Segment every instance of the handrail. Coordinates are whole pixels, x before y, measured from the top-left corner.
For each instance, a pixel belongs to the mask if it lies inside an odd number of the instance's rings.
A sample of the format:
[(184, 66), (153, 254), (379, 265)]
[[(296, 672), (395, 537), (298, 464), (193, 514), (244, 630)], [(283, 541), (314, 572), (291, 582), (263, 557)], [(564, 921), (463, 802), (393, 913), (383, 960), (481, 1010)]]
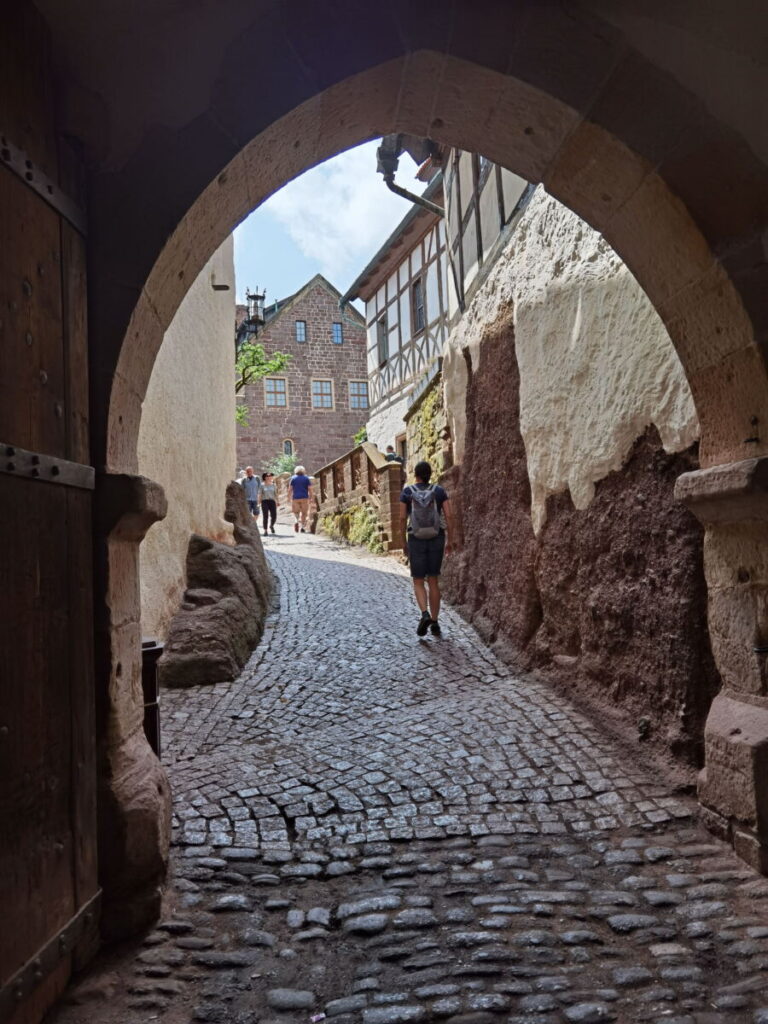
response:
[(317, 479), (324, 472), (329, 470), (338, 464), (344, 462), (352, 457), (356, 451), (362, 450), (377, 470), (382, 469), (390, 464), (383, 453), (379, 450), (375, 444), (366, 441), (349, 450), (333, 461), (325, 465), (316, 471), (314, 475)]
[(402, 463), (388, 459), (373, 443), (364, 442), (316, 471), (315, 477), (318, 482), (320, 515), (337, 513), (355, 505), (367, 504), (376, 509), (386, 550), (391, 550), (402, 546), (398, 500), (402, 484)]

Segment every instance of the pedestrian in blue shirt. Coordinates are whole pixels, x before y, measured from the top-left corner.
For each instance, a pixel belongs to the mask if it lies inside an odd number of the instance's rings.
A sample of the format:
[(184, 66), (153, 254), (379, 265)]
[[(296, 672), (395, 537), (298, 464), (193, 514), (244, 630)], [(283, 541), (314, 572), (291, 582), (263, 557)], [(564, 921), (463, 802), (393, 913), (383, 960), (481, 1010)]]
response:
[(309, 508), (312, 495), (311, 479), (307, 476), (304, 466), (296, 466), (294, 473), (289, 482), (289, 498), (295, 519), (294, 528), (295, 532), (305, 532), (308, 525)]

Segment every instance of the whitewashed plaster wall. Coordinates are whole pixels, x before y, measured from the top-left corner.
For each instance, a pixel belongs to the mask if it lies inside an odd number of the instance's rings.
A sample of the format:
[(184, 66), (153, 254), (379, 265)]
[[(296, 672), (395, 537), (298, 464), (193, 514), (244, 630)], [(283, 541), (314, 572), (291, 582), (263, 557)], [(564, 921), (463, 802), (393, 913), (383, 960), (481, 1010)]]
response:
[(368, 440), (376, 445), (381, 451), (385, 451), (387, 445), (395, 445), (395, 437), (405, 433), (406, 427), (404, 416), (410, 404), (410, 389), (407, 393), (384, 408), (376, 412), (368, 421), (366, 425)]
[[(162, 484), (168, 500), (168, 517), (151, 528), (141, 546), (142, 635), (164, 639), (185, 587), (185, 565), (188, 542), (192, 532), (230, 543), (233, 529), (223, 518), (226, 485), (234, 477), (236, 436), (234, 382), (234, 343), (235, 287), (232, 237), (217, 251), (190, 288), (164, 338), (151, 377), (142, 412), (138, 448), (140, 473)], [(214, 290), (213, 285), (229, 285), (229, 290)]]
[(698, 438), (698, 421), (684, 371), (660, 318), (626, 266), (596, 231), (538, 188), (503, 253), (448, 340), (444, 365), (445, 398), (450, 414), (456, 462), (462, 459), (465, 440), (464, 414), (468, 372), (463, 350), (468, 349), (474, 369), (482, 358), (482, 339), (512, 321), (520, 376), (520, 426), (525, 445), (532, 496), (532, 518), (536, 532), (544, 525), (546, 497), (569, 489), (576, 509), (589, 506), (596, 482), (623, 465), (635, 440), (653, 423), (667, 452), (684, 450)]

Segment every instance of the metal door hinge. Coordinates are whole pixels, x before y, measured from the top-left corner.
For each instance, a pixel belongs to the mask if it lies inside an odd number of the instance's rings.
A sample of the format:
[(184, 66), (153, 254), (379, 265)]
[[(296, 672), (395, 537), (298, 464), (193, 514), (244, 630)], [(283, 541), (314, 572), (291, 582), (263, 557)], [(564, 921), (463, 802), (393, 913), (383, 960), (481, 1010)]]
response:
[(39, 169), (23, 150), (13, 144), (5, 133), (0, 133), (0, 164), (5, 166), (14, 173), (42, 198), (58, 213), (62, 216), (82, 235), (86, 236), (86, 212), (52, 180)]
[(85, 941), (92, 944), (98, 932), (101, 894), (100, 889), (33, 957), (0, 987), (0, 1024), (8, 1020), (23, 1003), (45, 980), (56, 968), (63, 959), (74, 954), (78, 946)]
[(28, 451), (11, 444), (0, 442), (0, 472), (32, 481), (44, 482), (85, 489), (93, 490), (95, 485), (95, 471), (93, 467), (73, 462), (49, 455)]

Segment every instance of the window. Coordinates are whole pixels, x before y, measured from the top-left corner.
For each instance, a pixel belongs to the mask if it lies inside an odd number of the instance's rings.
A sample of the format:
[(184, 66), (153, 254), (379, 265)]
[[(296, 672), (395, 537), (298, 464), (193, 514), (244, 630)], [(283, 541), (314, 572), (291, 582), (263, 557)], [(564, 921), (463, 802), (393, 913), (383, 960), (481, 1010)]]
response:
[(387, 362), (388, 354), (388, 340), (387, 321), (386, 314), (378, 319), (376, 324), (377, 336), (378, 359), (380, 367)]
[(395, 448), (397, 452), (406, 464), (407, 460), (407, 438), (406, 434), (401, 434), (396, 437), (395, 442)]
[(295, 321), (295, 331), (296, 341), (299, 343), (303, 343), (307, 341), (306, 321), (300, 320)]
[(332, 342), (339, 345), (343, 344), (343, 325), (339, 322), (334, 322), (332, 325)]
[(264, 382), (266, 403), (266, 407), (283, 407), (287, 406), (287, 384), (285, 379), (281, 378), (265, 378)]
[(350, 409), (367, 409), (369, 405), (367, 381), (349, 381), (349, 405)]
[(294, 453), (294, 446), (292, 440), (287, 439), (283, 441), (283, 454), (291, 457)]
[(413, 283), (411, 292), (412, 300), (413, 333), (417, 334), (424, 330), (425, 326), (425, 319), (424, 292), (422, 278), (418, 277)]
[(329, 380), (312, 380), (312, 407), (319, 409), (332, 409), (334, 405), (333, 396), (333, 383)]

